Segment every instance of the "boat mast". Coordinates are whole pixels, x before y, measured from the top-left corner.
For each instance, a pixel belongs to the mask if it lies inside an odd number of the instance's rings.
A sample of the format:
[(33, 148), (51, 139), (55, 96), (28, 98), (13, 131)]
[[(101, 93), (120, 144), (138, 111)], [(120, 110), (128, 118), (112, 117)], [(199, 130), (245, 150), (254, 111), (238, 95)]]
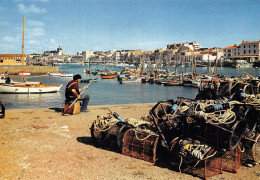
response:
[(23, 73), (24, 59), (24, 38), (25, 24), (25, 16), (23, 16), (23, 35), (22, 48), (22, 59), (21, 57), (22, 61), (22, 83), (23, 81)]

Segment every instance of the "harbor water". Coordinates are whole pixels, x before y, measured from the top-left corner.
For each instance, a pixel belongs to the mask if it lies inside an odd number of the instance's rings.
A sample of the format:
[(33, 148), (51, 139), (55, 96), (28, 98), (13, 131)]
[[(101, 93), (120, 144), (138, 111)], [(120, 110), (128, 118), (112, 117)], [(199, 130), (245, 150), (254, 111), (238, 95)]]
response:
[[(98, 76), (90, 75), (84, 73), (84, 69), (88, 69), (88, 66), (72, 65), (60, 65), (58, 69), (66, 73), (81, 74), (82, 78), (85, 79), (96, 77), (98, 78), (98, 82), (94, 82), (90, 84), (88, 89), (83, 92), (90, 95), (90, 100), (89, 105), (102, 105), (125, 104), (148, 103), (156, 103), (159, 101), (169, 99), (173, 99), (177, 97), (195, 98), (198, 92), (198, 88), (179, 86), (167, 86), (145, 83), (123, 84), (119, 84), (118, 79), (107, 80), (103, 80)], [(66, 83), (72, 79), (72, 77), (62, 77), (40, 76), (33, 78), (27, 77), (27, 81), (40, 81), (44, 84), (63, 84), (63, 85), (59, 93), (33, 94), (0, 94), (0, 101), (2, 101), (6, 107), (6, 109), (18, 109), (41, 108), (55, 108), (64, 106), (65, 96), (64, 98)], [(246, 76), (241, 70), (242, 70), (257, 77), (260, 73), (260, 68), (245, 68), (241, 69), (224, 67), (221, 73), (230, 76)], [(122, 70), (124, 67), (100, 65), (91, 65), (92, 70), (97, 69)], [(199, 67), (195, 70), (199, 73), (204, 73), (207, 71), (207, 67)], [(183, 72), (191, 72), (191, 68), (183, 68)], [(178, 69), (172, 68), (169, 70), (181, 72), (181, 68)], [(80, 83), (79, 86), (82, 87), (87, 83)], [(20, 77), (13, 77), (14, 80), (18, 80)], [(222, 70), (218, 68), (219, 75)]]

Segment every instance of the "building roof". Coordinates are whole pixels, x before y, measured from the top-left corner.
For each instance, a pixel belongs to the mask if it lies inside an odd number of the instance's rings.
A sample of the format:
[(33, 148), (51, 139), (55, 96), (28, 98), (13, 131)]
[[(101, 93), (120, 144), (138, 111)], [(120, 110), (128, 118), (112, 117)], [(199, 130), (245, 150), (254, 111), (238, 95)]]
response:
[(243, 41), (242, 44), (251, 44), (260, 43), (260, 41)]
[[(0, 57), (22, 57), (22, 54), (0, 54)], [(24, 53), (24, 58), (26, 56)]]
[(225, 48), (223, 49), (231, 49), (240, 48), (242, 46), (229, 46)]

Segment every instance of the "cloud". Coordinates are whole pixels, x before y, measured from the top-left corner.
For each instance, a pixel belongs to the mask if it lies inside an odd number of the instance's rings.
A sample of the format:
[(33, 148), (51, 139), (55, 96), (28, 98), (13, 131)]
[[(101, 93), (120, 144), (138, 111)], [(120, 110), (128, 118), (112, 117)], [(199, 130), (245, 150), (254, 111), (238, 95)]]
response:
[(45, 13), (47, 12), (46, 9), (37, 7), (33, 4), (28, 7), (27, 7), (23, 4), (18, 4), (18, 11), (22, 13), (36, 13), (40, 14), (41, 13)]
[(30, 36), (34, 36), (32, 37), (38, 36), (36, 37), (44, 35), (45, 33), (44, 29), (40, 27), (34, 27), (36, 28), (31, 28), (27, 31), (29, 32), (25, 34), (28, 34)]
[(1, 27), (5, 26), (8, 26), (9, 24), (9, 22), (5, 21), (0, 21), (0, 27), (3, 26)]
[(45, 24), (42, 22), (41, 21), (29, 20), (28, 22), (28, 26), (39, 27), (43, 27)]
[(39, 42), (35, 40), (28, 40), (26, 43), (26, 44), (31, 45), (39, 45)]
[(3, 38), (3, 41), (10, 43), (12, 42), (16, 42), (16, 38), (15, 38), (11, 36), (7, 36)]
[(56, 44), (57, 43), (55, 39), (50, 39), (49, 43), (50, 41), (50, 44)]

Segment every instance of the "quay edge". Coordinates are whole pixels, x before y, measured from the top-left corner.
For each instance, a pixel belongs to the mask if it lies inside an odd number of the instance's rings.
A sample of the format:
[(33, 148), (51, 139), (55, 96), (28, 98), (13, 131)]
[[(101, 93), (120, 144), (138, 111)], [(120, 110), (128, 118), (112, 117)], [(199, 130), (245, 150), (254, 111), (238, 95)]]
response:
[[(31, 74), (45, 74), (49, 72), (51, 73), (58, 72), (59, 72), (59, 67), (57, 66), (26, 66), (22, 69), (25, 71), (31, 72)], [(8, 74), (12, 75), (13, 74), (14, 74), (19, 71), (21, 71), (21, 67), (4, 67), (0, 67), (0, 72), (1, 74), (5, 72), (7, 68), (8, 68)]]

